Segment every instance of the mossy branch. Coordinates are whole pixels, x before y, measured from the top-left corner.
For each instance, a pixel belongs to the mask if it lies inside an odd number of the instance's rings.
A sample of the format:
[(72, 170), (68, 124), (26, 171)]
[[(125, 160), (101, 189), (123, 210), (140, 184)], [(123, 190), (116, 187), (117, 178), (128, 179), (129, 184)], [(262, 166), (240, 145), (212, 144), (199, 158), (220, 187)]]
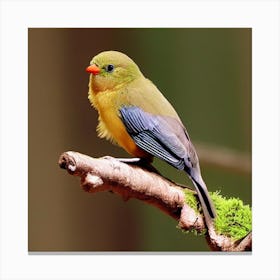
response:
[(249, 207), (243, 205), (242, 201), (235, 199), (226, 199), (215, 193), (211, 195), (217, 211), (217, 217), (212, 225), (206, 225), (197, 200), (196, 193), (187, 187), (183, 187), (171, 181), (152, 171), (139, 166), (124, 163), (112, 157), (92, 158), (77, 152), (73, 152), (69, 151), (62, 154), (59, 159), (59, 163), (60, 167), (65, 169), (72, 175), (81, 177), (81, 186), (87, 192), (94, 193), (104, 191), (111, 191), (120, 195), (126, 200), (130, 198), (136, 198), (155, 206), (178, 221), (178, 227), (187, 232), (205, 233), (209, 245), (212, 250), (221, 251), (250, 251), (252, 247), (251, 218), (251, 211)]

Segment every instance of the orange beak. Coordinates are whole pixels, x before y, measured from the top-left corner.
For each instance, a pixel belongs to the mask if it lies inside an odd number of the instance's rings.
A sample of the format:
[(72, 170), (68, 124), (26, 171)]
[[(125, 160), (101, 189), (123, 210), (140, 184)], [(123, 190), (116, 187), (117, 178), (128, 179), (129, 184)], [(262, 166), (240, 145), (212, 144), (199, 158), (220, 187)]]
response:
[(94, 75), (98, 75), (100, 72), (100, 68), (94, 64), (91, 65), (86, 68), (86, 70), (88, 73), (92, 73)]

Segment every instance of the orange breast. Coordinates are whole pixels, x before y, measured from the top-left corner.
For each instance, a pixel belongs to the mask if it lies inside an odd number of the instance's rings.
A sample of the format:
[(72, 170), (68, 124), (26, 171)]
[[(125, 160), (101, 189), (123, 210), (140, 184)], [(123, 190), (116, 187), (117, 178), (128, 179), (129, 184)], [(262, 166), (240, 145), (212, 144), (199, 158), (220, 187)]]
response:
[(118, 143), (118, 145), (125, 149), (128, 153), (136, 157), (145, 158), (151, 161), (152, 157), (152, 156), (137, 146), (136, 145), (134, 141), (127, 132), (125, 127), (121, 120), (116, 111), (112, 106), (102, 109), (104, 110), (99, 110), (99, 112), (101, 119), (104, 123), (108, 132), (113, 139)]

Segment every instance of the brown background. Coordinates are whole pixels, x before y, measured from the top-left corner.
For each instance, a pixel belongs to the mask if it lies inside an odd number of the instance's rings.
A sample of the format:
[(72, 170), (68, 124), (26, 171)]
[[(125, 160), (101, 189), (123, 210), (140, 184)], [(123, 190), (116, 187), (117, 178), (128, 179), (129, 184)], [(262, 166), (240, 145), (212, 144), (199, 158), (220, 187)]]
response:
[[(59, 155), (64, 151), (73, 150), (97, 157), (105, 155), (124, 157), (128, 155), (119, 148), (96, 136), (97, 114), (90, 106), (87, 97), (88, 76), (85, 69), (92, 57), (101, 51), (112, 49), (122, 51), (134, 59), (144, 74), (154, 82), (176, 108), (187, 128), (194, 143), (199, 142), (230, 148), (250, 156), (251, 152), (251, 29), (77, 29), (33, 28), (28, 31), (29, 148), (29, 152), (28, 243), (29, 251), (196, 251), (209, 250), (204, 237), (198, 237), (191, 234), (182, 234), (176, 227), (176, 222), (156, 209), (135, 200), (124, 202), (117, 196), (110, 193), (88, 194), (80, 189), (78, 180), (59, 168), (57, 163)], [(201, 162), (203, 176), (210, 190), (221, 190), (222, 195), (240, 197), (246, 203), (251, 204), (251, 174), (241, 174), (214, 167)], [(168, 177), (183, 183), (190, 183), (181, 173), (163, 163), (156, 162), (157, 168)]]

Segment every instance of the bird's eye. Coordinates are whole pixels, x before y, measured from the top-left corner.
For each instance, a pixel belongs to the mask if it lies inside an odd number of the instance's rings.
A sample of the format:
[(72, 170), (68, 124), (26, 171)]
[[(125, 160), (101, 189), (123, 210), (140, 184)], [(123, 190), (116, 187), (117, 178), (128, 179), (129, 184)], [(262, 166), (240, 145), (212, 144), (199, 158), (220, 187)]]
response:
[(113, 72), (114, 69), (114, 65), (110, 64), (105, 67), (106, 72), (110, 73)]

